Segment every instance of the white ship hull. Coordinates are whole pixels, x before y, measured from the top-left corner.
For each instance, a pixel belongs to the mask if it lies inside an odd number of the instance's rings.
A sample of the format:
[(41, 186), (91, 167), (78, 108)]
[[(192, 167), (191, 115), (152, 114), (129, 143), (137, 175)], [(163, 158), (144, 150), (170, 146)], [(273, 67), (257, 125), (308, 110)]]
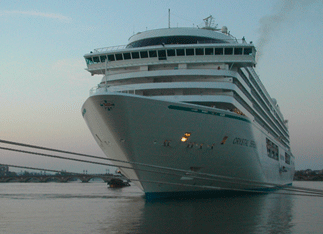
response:
[[(182, 170), (187, 172), (194, 171), (220, 176), (225, 176), (238, 179), (234, 184), (232, 180), (221, 180), (217, 177), (199, 179), (192, 176), (188, 173), (161, 169), (123, 163), (115, 163), (120, 166), (134, 167), (132, 169), (120, 168), (124, 175), (133, 181), (148, 195), (166, 195), (187, 192), (200, 193), (198, 192), (219, 191), (214, 188), (220, 188), (226, 190), (255, 189), (262, 189), (267, 186), (242, 183), (240, 179), (280, 185), (292, 184), (294, 167), (285, 163), (284, 159), (274, 160), (267, 156), (266, 140), (267, 134), (255, 123), (246, 117), (231, 112), (209, 107), (204, 107), (183, 103), (166, 101), (145, 97), (119, 93), (107, 93), (91, 96), (84, 104), (82, 110), (83, 116), (95, 139), (108, 158), (141, 163)], [(187, 142), (181, 142), (181, 138), (186, 133), (192, 133)], [(281, 155), (284, 151), (284, 148), (279, 144)]]

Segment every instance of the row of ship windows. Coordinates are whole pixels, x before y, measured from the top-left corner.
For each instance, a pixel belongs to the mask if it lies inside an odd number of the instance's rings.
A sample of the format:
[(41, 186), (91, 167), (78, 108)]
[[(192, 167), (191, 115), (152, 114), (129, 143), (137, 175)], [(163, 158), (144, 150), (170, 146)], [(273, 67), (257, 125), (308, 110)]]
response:
[[(272, 158), (276, 160), (279, 160), (279, 150), (277, 145), (272, 142), (272, 141), (267, 138), (266, 137), (267, 153), (268, 157)], [(285, 153), (285, 163), (287, 164), (291, 164), (291, 156), (287, 153)]]
[(155, 50), (135, 52), (129, 52), (121, 53), (106, 55), (90, 57), (86, 58), (87, 65), (88, 64), (104, 63), (106, 60), (111, 61), (116, 61), (133, 59), (148, 58), (153, 58), (157, 57), (161, 60), (165, 60), (169, 57), (177, 56), (212, 55), (252, 55), (252, 47), (238, 47), (236, 48), (199, 48), (175, 49), (159, 50)]

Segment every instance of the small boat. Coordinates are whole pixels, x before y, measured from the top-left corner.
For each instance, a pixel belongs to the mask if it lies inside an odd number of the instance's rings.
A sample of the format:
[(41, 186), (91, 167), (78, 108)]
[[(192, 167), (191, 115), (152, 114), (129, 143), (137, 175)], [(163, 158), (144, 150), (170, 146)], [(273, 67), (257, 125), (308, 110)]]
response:
[(108, 184), (110, 188), (120, 188), (128, 186), (130, 186), (130, 183), (127, 181), (122, 180), (122, 179), (115, 178), (113, 179), (112, 179), (108, 182), (106, 183)]

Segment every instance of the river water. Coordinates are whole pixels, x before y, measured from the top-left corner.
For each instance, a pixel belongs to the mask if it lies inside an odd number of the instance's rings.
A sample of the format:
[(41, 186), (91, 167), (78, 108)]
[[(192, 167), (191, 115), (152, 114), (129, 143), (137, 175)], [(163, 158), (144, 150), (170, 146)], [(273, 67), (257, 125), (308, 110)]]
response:
[[(26, 234), (31, 233), (88, 233), (164, 233), (277, 233), (323, 233), (323, 224), (322, 220), (323, 208), (323, 197), (309, 197), (290, 195), (283, 195), (275, 193), (260, 195), (244, 195), (203, 199), (146, 201), (141, 191), (134, 185), (120, 189), (112, 189), (102, 182), (83, 183), (79, 182), (72, 182), (68, 183), (0, 183), (0, 233)], [(294, 182), (294, 186), (323, 189), (323, 182)]]

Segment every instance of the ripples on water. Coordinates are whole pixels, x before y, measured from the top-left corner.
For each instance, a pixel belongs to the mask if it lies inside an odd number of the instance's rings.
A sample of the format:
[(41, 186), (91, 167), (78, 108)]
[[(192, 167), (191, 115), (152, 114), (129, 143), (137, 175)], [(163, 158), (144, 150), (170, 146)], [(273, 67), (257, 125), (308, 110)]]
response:
[[(128, 233), (323, 233), (323, 228), (321, 217), (323, 210), (323, 198), (282, 195), (273, 193), (264, 195), (245, 195), (204, 199), (146, 201), (141, 191), (134, 185), (120, 189), (109, 189), (105, 183), (90, 183), (0, 183), (0, 233)], [(294, 182), (295, 186), (323, 189), (323, 182)]]

